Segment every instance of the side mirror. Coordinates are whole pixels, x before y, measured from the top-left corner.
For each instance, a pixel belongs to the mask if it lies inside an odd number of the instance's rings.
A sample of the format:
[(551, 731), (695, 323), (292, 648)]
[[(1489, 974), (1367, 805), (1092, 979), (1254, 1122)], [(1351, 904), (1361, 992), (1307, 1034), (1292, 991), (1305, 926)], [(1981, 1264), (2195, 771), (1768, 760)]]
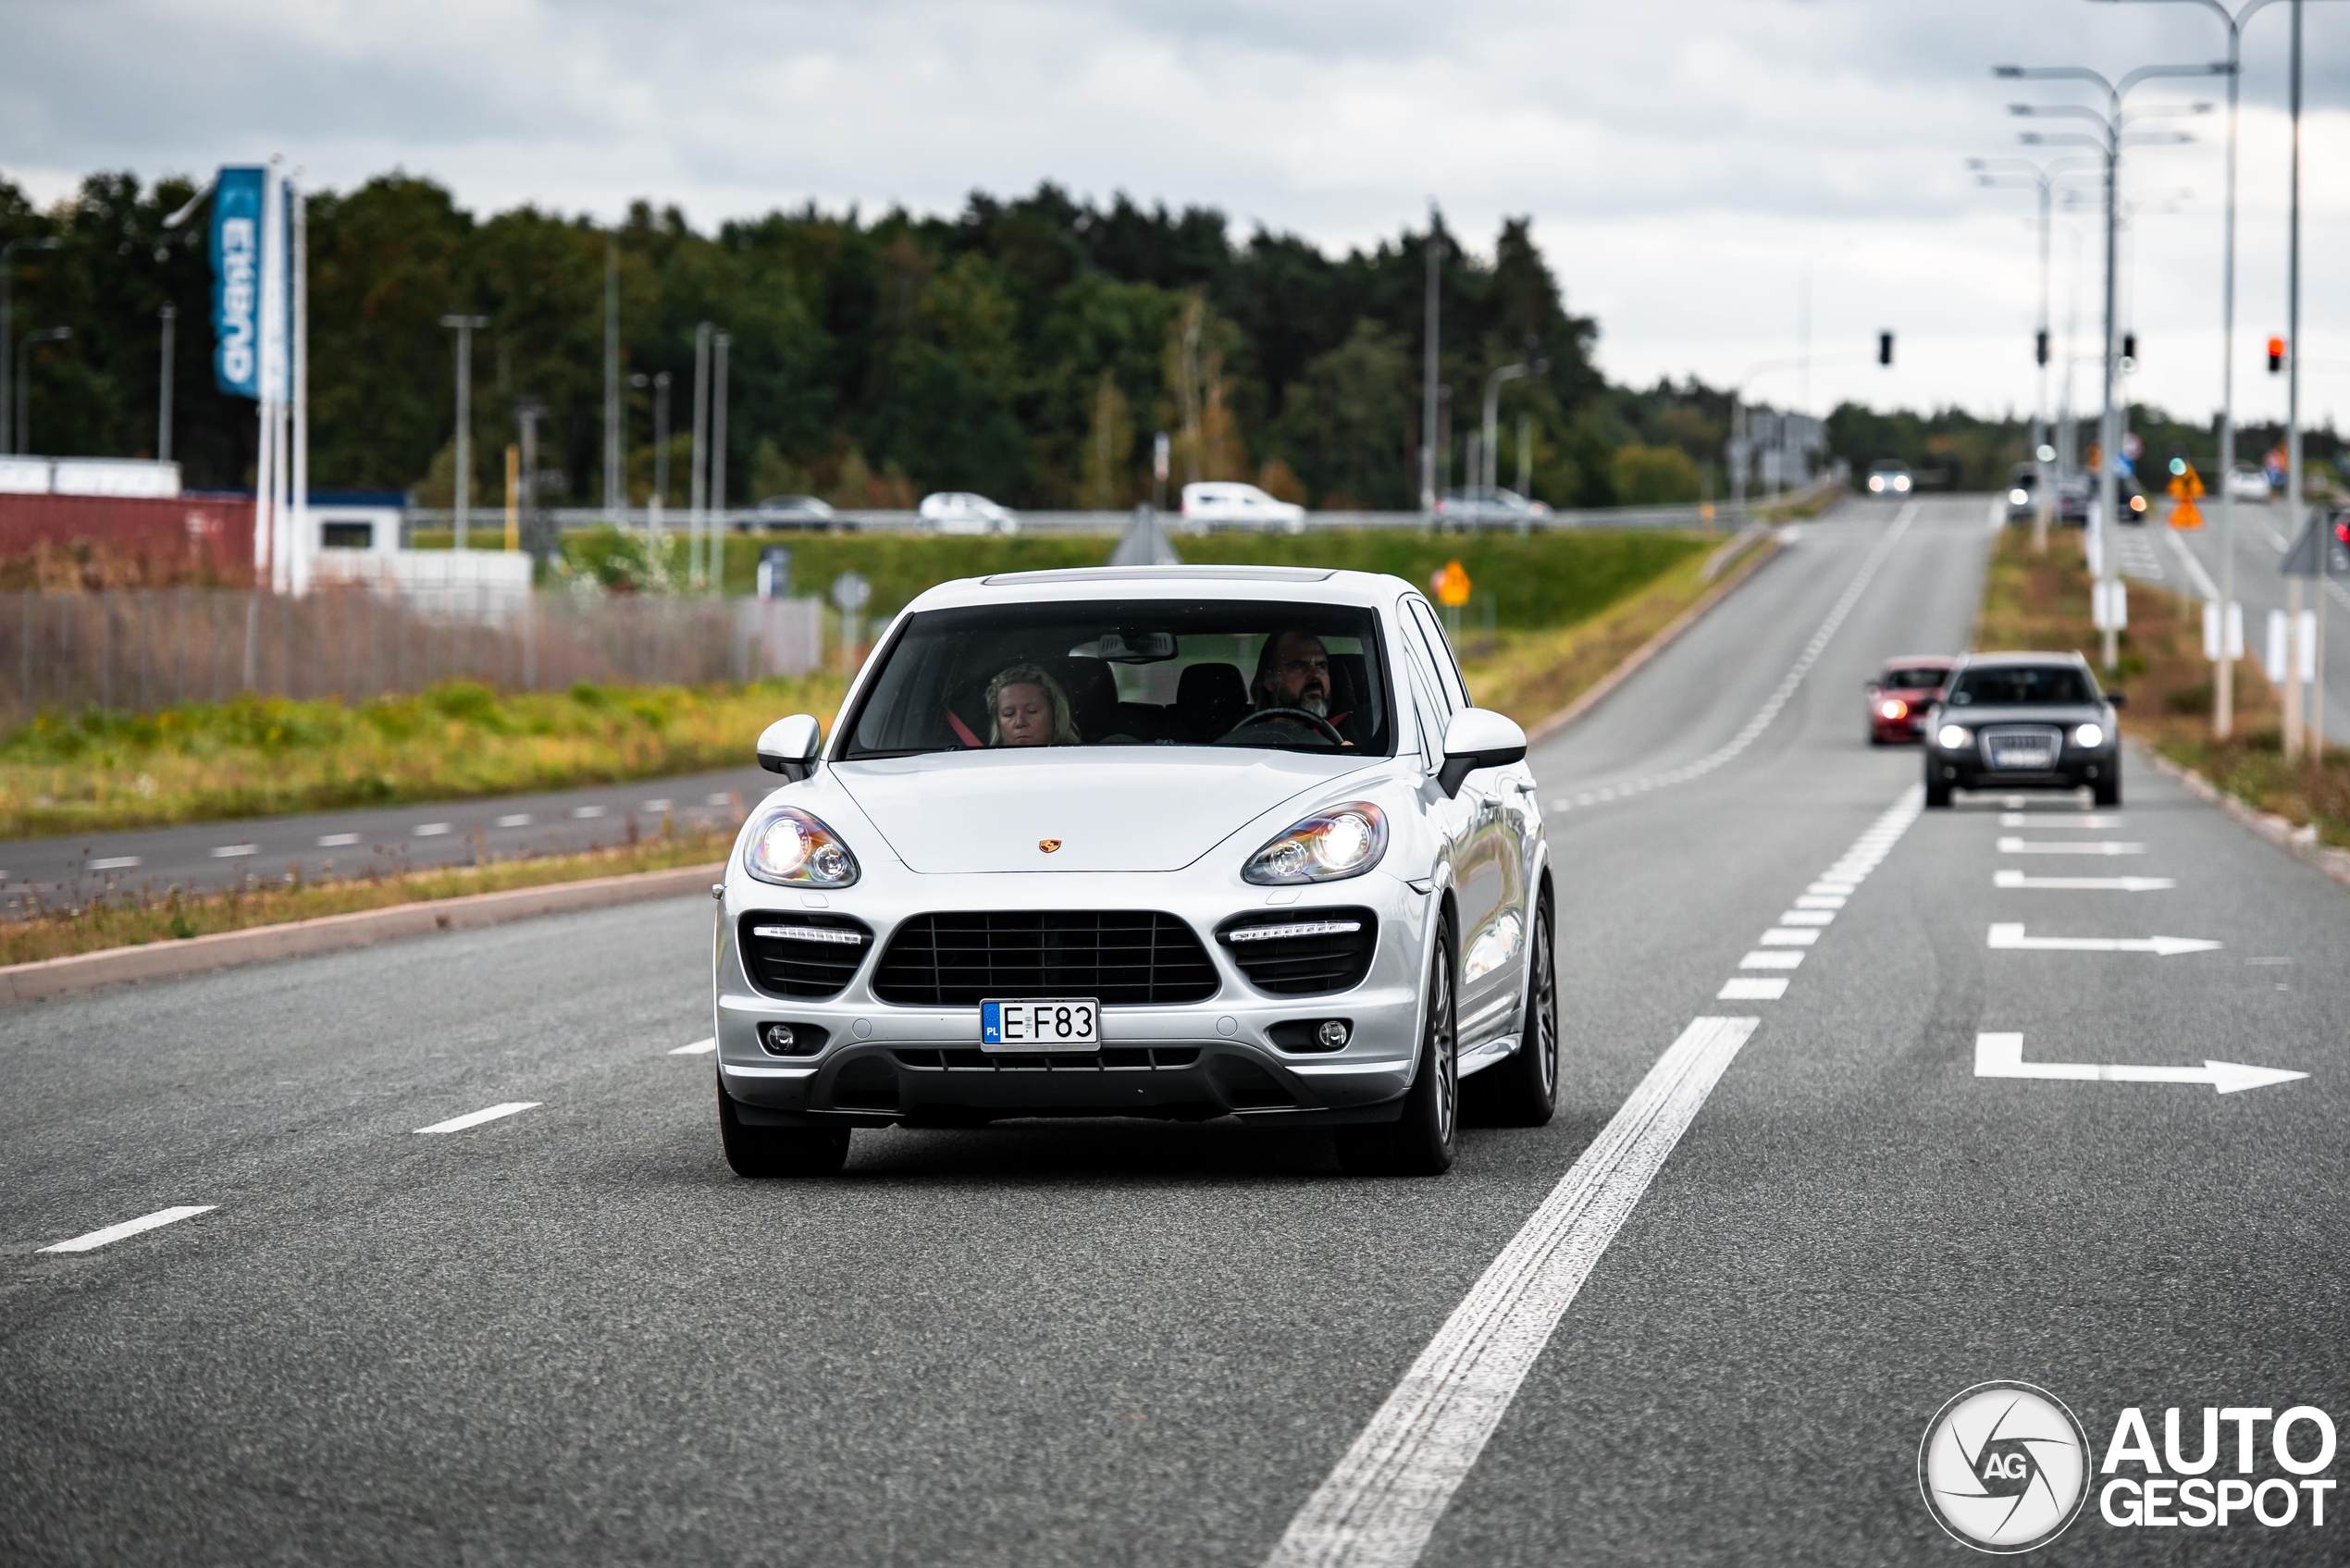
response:
[(2127, 697), (2125, 693), (2116, 692), (2105, 693), (2105, 700), (2111, 707), (2118, 710), (2127, 706)]
[(1466, 709), (1455, 714), (1447, 726), (1443, 747), (1444, 759), (1437, 777), (1448, 798), (1455, 796), (1468, 773), (1478, 769), (1505, 766), (1524, 759), (1528, 750), (1526, 734), (1516, 722), (1492, 710)]
[(795, 714), (773, 722), (761, 734), (756, 746), (757, 760), (761, 768), (793, 781), (804, 780), (812, 772), (820, 748), (822, 735), (820, 721), (808, 714)]

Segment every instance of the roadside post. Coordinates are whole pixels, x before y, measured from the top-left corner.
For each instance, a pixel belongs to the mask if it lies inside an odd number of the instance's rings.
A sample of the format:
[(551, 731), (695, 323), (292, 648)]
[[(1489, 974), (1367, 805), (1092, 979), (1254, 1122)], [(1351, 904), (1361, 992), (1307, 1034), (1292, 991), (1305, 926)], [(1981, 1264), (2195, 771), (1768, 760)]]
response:
[(856, 667), (857, 651), (860, 639), (860, 612), (871, 599), (871, 584), (857, 572), (850, 570), (840, 574), (831, 585), (830, 598), (843, 618), (843, 667), (845, 675), (854, 675)]
[(787, 598), (790, 594), (792, 553), (789, 546), (769, 546), (762, 549), (757, 570), (756, 586), (757, 597), (763, 600)]

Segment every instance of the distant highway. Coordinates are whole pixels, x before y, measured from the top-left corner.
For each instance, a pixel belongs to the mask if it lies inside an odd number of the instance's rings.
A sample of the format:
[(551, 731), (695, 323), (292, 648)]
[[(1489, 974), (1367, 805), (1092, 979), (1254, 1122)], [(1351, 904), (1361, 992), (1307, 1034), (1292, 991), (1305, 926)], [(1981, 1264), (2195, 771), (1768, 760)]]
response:
[[(2306, 1476), (2280, 1465), (2270, 1427), (2305, 1407), (2350, 1422), (2340, 1321), (2350, 1169), (2350, 895), (2138, 765), (2119, 813), (2023, 796), (1920, 811), (1917, 753), (1865, 746), (1860, 685), (1886, 655), (1956, 650), (1968, 632), (1990, 536), (1982, 498), (1852, 504), (1819, 523), (1535, 760), (1560, 881), (1561, 1114), (1541, 1130), (1471, 1126), (1453, 1173), (1430, 1181), (1342, 1178), (1326, 1132), (1261, 1125), (1081, 1122), (860, 1132), (839, 1179), (744, 1182), (719, 1158), (711, 1080), (706, 897), (554, 918), (0, 1011), (1, 1562), (72, 1562), (1126, 1564), (1951, 1563), (1969, 1561), (1920, 1493), (1920, 1443), (1952, 1397), (1994, 1378), (2043, 1388), (2078, 1420), (2091, 1492), (2047, 1562), (2339, 1562), (2341, 1456)], [(2132, 1412), (2149, 1422), (2158, 1520), (2194, 1495), (2162, 1457), (2170, 1407), (2193, 1451), (2218, 1406), (2257, 1425), (2224, 1427), (2201, 1478), (2263, 1499), (2200, 1529), (2124, 1524), (2154, 1477), (2140, 1458), (2099, 1469)], [(2061, 1455), (1975, 1443), (1980, 1473), (2022, 1486)]]

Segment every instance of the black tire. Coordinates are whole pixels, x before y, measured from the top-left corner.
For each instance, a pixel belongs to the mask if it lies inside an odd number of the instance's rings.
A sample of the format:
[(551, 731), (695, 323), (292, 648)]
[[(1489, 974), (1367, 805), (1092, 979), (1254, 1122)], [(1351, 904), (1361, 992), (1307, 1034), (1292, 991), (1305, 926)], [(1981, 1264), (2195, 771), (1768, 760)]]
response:
[(2109, 775), (2102, 777), (2093, 784), (2093, 799), (2096, 806), (2101, 808), (2119, 808), (2122, 803), (2122, 789), (2118, 761)]
[(1547, 895), (1538, 903), (1528, 961), (1532, 970), (1528, 980), (1527, 1014), (1518, 1048), (1512, 1056), (1470, 1080), (1465, 1092), (1487, 1119), (1505, 1126), (1536, 1127), (1546, 1125), (1554, 1114), (1557, 1097), (1559, 1041), (1553, 915)]
[(1420, 1058), (1400, 1117), (1391, 1123), (1342, 1126), (1334, 1130), (1342, 1168), (1355, 1175), (1438, 1176), (1449, 1169), (1456, 1155), (1459, 1116), (1454, 950), (1449, 918), (1440, 926), (1429, 971)]
[(1949, 809), (1952, 804), (1952, 786), (1947, 782), (1935, 780), (1929, 777), (1924, 783), (1924, 806), (1929, 809)]
[(723, 1147), (727, 1164), (737, 1176), (753, 1179), (837, 1174), (844, 1163), (852, 1139), (850, 1128), (761, 1128), (746, 1126), (736, 1117), (736, 1104), (720, 1083), (717, 1091)]

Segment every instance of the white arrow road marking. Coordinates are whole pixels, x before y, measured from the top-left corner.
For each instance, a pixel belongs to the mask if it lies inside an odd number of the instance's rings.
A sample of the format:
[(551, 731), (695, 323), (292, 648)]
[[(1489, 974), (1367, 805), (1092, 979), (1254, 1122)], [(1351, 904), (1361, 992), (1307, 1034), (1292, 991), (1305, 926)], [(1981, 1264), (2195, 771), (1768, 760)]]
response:
[(681, 1056), (709, 1054), (716, 1051), (717, 1043), (715, 1038), (708, 1038), (669, 1050), (668, 1054)]
[(1995, 887), (2005, 889), (2082, 890), (2137, 892), (2171, 889), (2177, 885), (2173, 879), (2152, 877), (2032, 877), (2019, 870), (2003, 869), (1995, 872)]
[(2161, 1067), (2075, 1063), (2026, 1063), (2022, 1060), (2023, 1036), (2020, 1033), (1978, 1033), (1974, 1071), (1977, 1078), (1997, 1078), (2163, 1083), (2207, 1084), (2224, 1094), (2307, 1078), (2306, 1072), (2207, 1060), (2201, 1068)]
[(2123, 826), (2123, 819), (2117, 815), (2065, 815), (2050, 812), (2007, 812), (2000, 817), (1999, 825), (2003, 827), (2024, 827), (2056, 829), (2108, 830)]
[(504, 1103), (415, 1130), (418, 1134), (441, 1134), (461, 1131), (489, 1121), (517, 1114), (538, 1105), (538, 1102)]
[(43, 1253), (63, 1253), (87, 1252), (136, 1234), (175, 1223), (212, 1210), (217, 1205), (205, 1204), (170, 1207), (39, 1249)]
[(2106, 856), (2144, 854), (2144, 844), (2109, 841), (2072, 842), (2028, 841), (2018, 837), (2001, 836), (1997, 843), (1998, 852), (2006, 854), (2063, 854)]
[(1758, 1018), (1701, 1017), (1693, 1019), (1448, 1318), (1330, 1474), (1299, 1511), (1268, 1561), (1267, 1568), (1406, 1568), (1419, 1557), (1431, 1533), (1586, 1279), (1758, 1022)]
[(2156, 935), (2148, 938), (2027, 937), (2023, 923), (1995, 923), (1989, 927), (1987, 945), (1993, 950), (2013, 950), (2149, 953), (2162, 957), (2219, 949), (2224, 945), (2217, 941)]

